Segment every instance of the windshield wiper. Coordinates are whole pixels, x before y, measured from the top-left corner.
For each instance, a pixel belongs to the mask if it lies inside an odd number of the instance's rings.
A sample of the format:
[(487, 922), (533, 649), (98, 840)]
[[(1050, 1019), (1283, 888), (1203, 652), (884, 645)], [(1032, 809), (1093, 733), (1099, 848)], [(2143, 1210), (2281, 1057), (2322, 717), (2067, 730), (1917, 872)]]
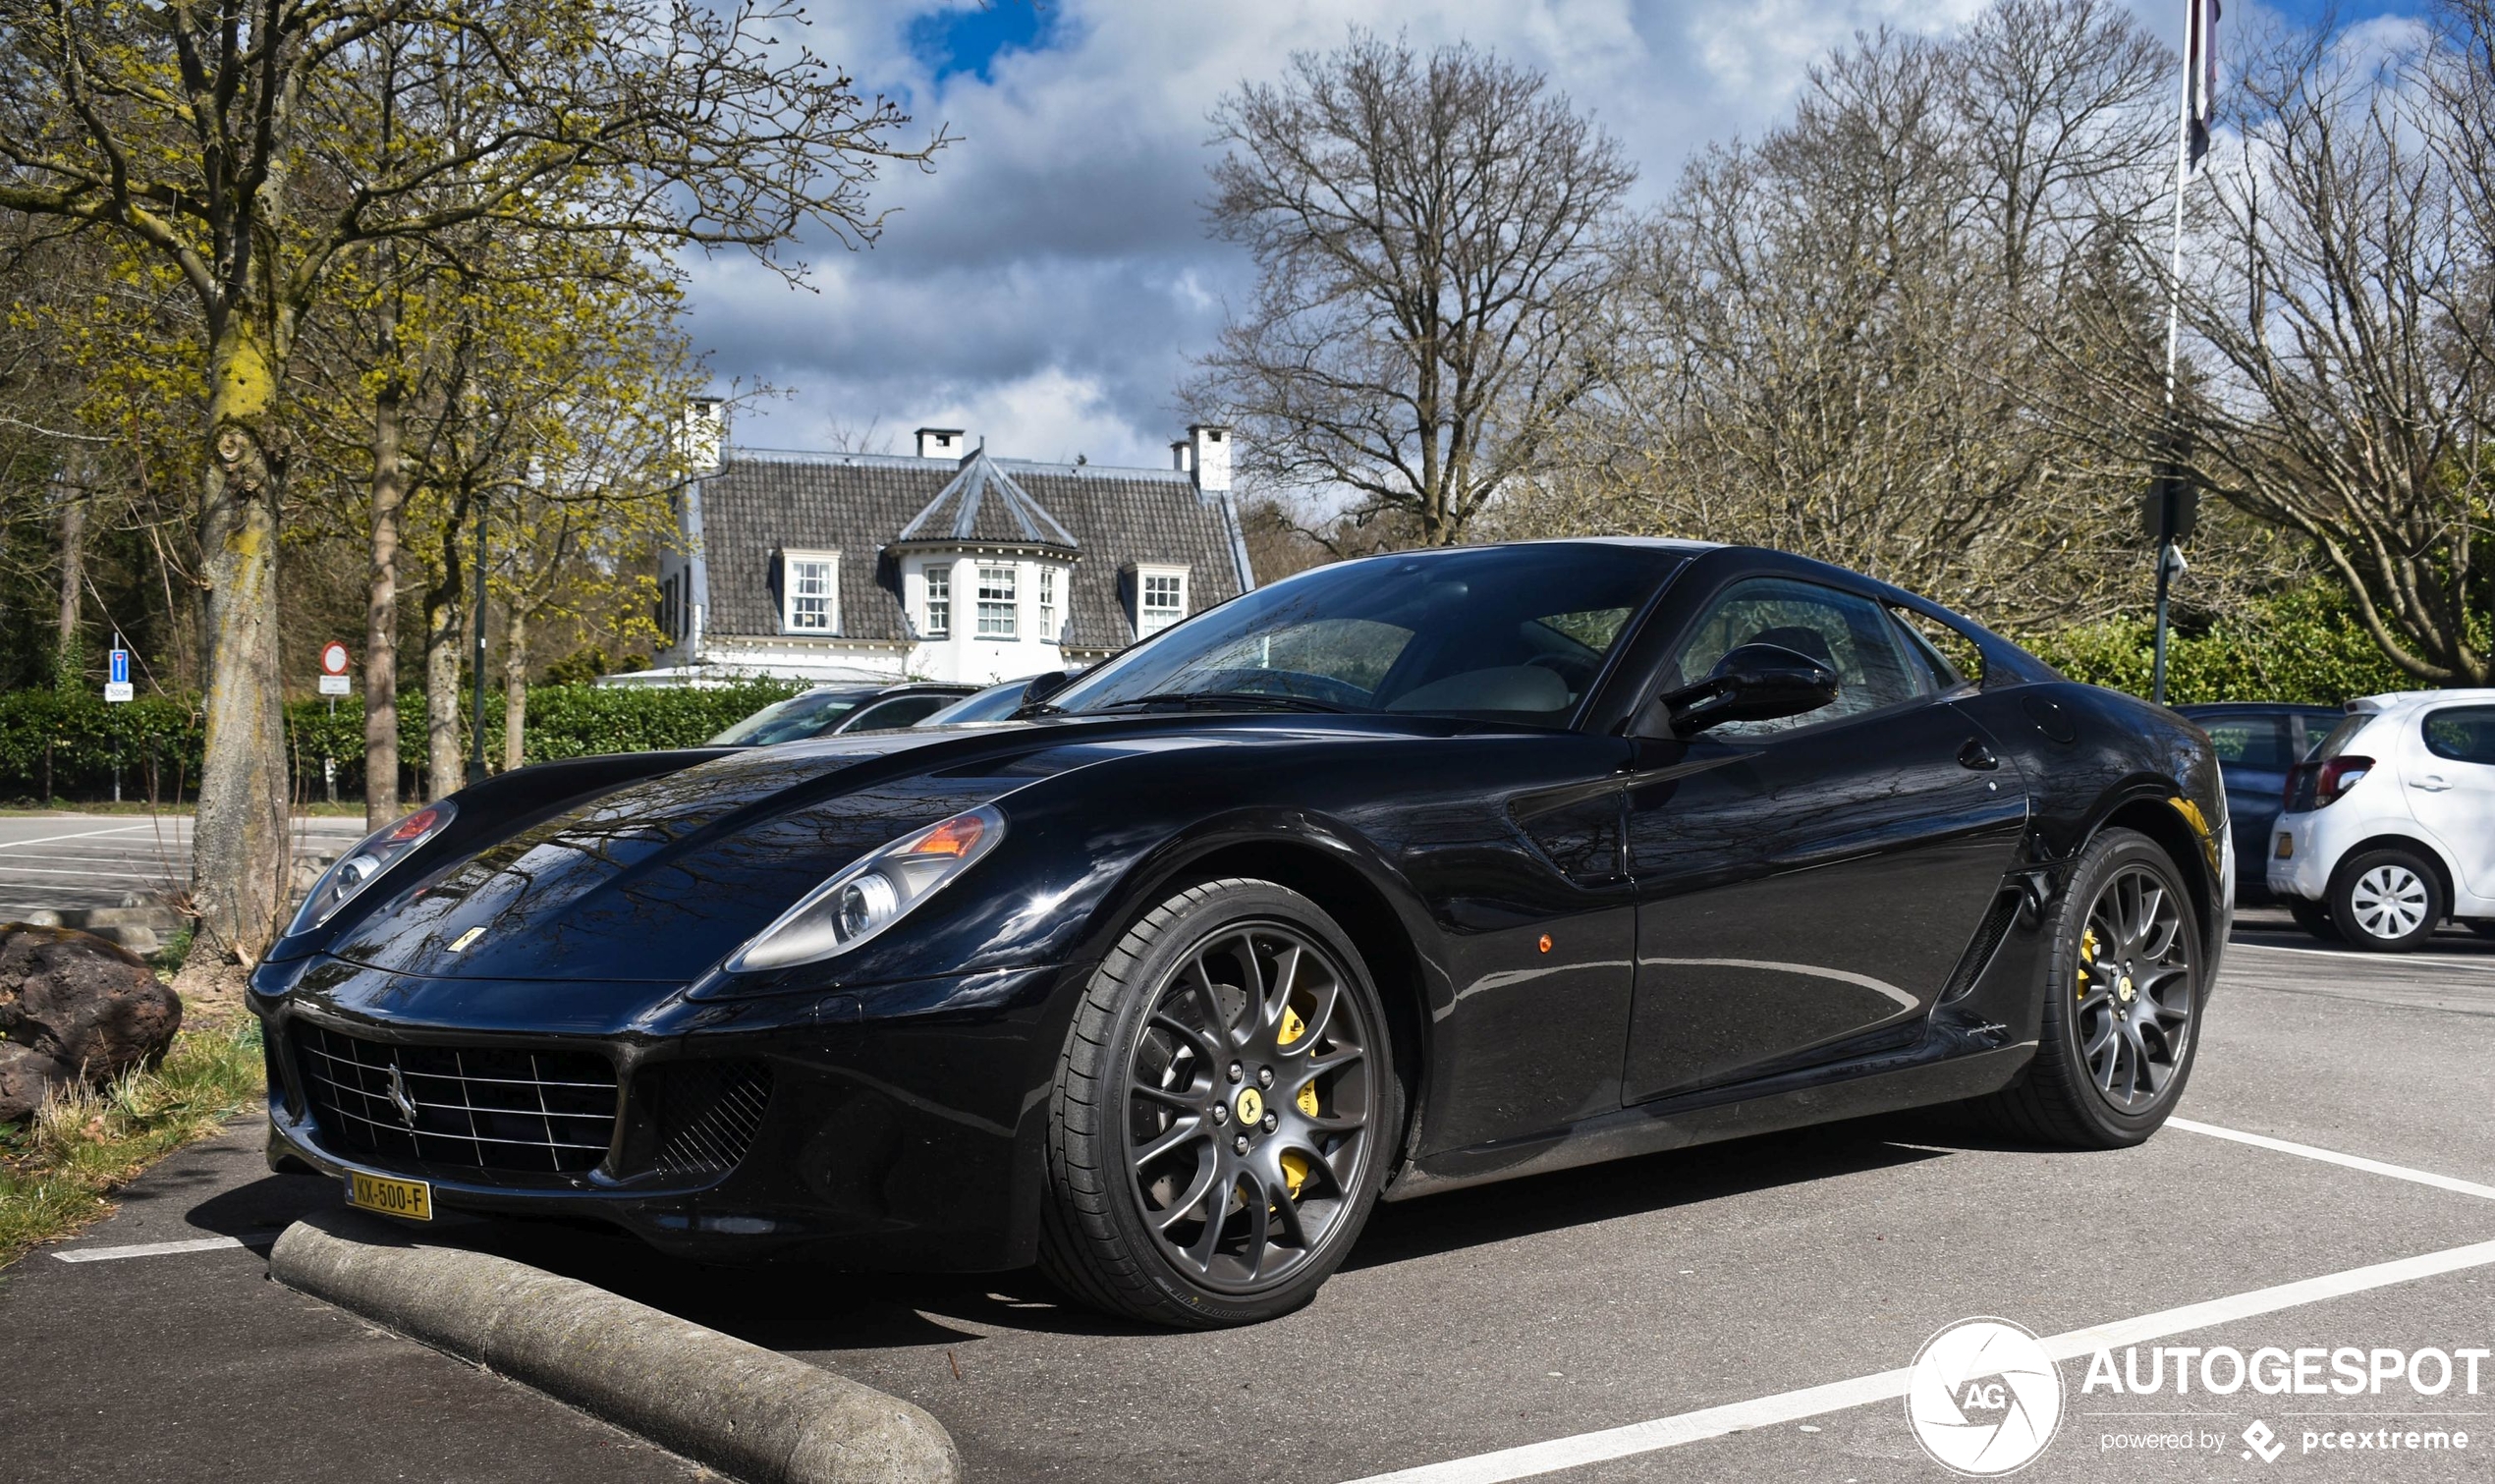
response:
[(1347, 713), (1350, 708), (1306, 697), (1281, 693), (1226, 690), (1208, 691), (1173, 691), (1159, 692), (1085, 708), (1088, 712), (1104, 712), (1163, 705), (1207, 710), (1242, 707), (1301, 712)]

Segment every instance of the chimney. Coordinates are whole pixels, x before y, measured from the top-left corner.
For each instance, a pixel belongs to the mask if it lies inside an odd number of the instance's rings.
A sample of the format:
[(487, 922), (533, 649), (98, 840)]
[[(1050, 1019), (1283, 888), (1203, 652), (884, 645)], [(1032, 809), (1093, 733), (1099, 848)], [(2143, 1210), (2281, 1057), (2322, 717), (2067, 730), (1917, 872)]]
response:
[(1170, 446), (1174, 469), (1181, 472), (1191, 472), (1191, 444), (1187, 439), (1173, 441)]
[(696, 477), (717, 471), (721, 465), (726, 445), (727, 417), (724, 400), (710, 397), (695, 397), (688, 401), (677, 433), (677, 451), (684, 460), (691, 474)]
[(1196, 486), (1201, 493), (1228, 492), (1231, 487), (1232, 454), (1228, 428), (1219, 426), (1192, 425), (1189, 429), (1189, 461), (1186, 467), (1192, 469)]
[(950, 428), (921, 427), (915, 430), (917, 457), (929, 459), (960, 459), (964, 453), (965, 430)]

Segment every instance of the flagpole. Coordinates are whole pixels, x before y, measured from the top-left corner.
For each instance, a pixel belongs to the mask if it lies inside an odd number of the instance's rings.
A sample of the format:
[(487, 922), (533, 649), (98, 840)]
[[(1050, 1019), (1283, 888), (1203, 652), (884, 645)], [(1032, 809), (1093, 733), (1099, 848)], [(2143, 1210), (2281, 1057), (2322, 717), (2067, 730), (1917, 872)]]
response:
[[(2197, 8), (2206, 0), (2185, 0), (2185, 27), (2178, 121), (2177, 162), (2169, 286), (2169, 323), (2167, 328), (2164, 388), (2167, 425), (2161, 442), (2168, 462), (2179, 453), (2176, 382), (2179, 347), (2181, 283), (2185, 214), (2185, 192), (2189, 177), (2193, 68), (2207, 63), (2195, 53), (2202, 40), (2198, 26)], [(2175, 475), (2163, 467), (2152, 471), (2159, 519), (2153, 640), (2152, 702), (2165, 704), (2168, 649), (2169, 600), (2174, 552), (2172, 537)]]

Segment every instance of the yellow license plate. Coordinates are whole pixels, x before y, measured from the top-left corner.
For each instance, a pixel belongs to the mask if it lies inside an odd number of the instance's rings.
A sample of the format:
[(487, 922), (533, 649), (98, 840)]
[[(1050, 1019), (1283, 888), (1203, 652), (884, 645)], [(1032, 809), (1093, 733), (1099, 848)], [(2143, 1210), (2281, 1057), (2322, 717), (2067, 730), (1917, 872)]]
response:
[(395, 1179), (351, 1171), (347, 1178), (347, 1197), (349, 1205), (408, 1220), (428, 1221), (432, 1218), (429, 1184), (421, 1182)]

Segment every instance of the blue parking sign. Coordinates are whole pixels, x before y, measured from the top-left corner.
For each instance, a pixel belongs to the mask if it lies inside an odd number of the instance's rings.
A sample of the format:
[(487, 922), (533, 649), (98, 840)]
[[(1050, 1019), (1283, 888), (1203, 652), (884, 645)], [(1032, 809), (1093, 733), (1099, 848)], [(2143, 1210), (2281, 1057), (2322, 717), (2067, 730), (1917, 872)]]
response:
[(123, 648), (113, 648), (109, 654), (109, 682), (115, 685), (126, 685), (130, 682), (129, 665), (130, 652)]

